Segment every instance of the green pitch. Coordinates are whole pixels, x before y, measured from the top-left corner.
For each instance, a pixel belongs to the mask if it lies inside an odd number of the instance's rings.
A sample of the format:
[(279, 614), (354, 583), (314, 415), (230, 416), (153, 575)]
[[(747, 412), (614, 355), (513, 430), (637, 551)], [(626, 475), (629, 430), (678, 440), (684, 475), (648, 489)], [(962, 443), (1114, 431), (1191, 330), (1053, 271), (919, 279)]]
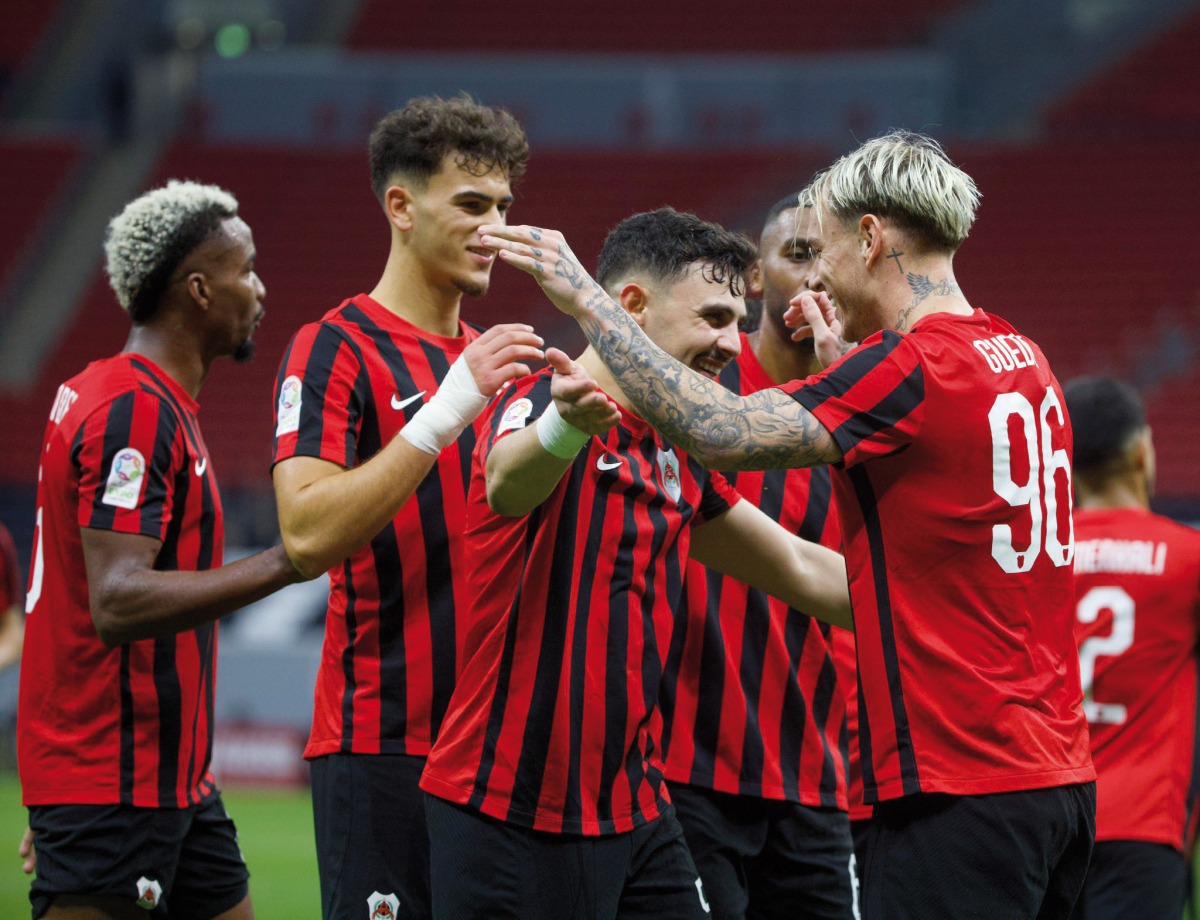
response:
[[(320, 920), (319, 889), (315, 859), (310, 798), (307, 790), (297, 793), (277, 793), (233, 789), (223, 791), (223, 799), (239, 830), (239, 840), (252, 877), (250, 885), (257, 916), (261, 920), (284, 918), (291, 920)], [(15, 920), (29, 917), (28, 877), (21, 873), (17, 847), (26, 824), (26, 813), (20, 802), (19, 785), (13, 773), (0, 774), (0, 918)]]

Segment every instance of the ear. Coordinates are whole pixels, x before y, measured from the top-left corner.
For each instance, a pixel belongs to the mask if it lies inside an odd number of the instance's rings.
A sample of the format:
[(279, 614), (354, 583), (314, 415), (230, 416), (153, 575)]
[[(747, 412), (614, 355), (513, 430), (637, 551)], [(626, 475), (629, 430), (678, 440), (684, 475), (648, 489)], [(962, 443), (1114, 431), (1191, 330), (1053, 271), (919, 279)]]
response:
[(648, 303), (648, 293), (645, 288), (635, 282), (627, 282), (620, 290), (618, 299), (621, 305), (641, 327), (645, 321), (645, 314)]
[(402, 232), (409, 232), (413, 226), (413, 207), (414, 197), (409, 187), (398, 185), (392, 185), (385, 191), (384, 205), (389, 221), (394, 227)]
[(882, 223), (876, 215), (866, 214), (860, 218), (857, 228), (857, 234), (860, 251), (866, 267), (870, 270), (877, 263), (884, 249), (884, 228)]
[(210, 291), (206, 277), (202, 272), (190, 272), (185, 279), (185, 287), (189, 295), (202, 310), (207, 310), (210, 304)]
[(747, 275), (745, 293), (745, 299), (762, 299), (763, 295), (763, 263), (761, 257), (753, 265)]

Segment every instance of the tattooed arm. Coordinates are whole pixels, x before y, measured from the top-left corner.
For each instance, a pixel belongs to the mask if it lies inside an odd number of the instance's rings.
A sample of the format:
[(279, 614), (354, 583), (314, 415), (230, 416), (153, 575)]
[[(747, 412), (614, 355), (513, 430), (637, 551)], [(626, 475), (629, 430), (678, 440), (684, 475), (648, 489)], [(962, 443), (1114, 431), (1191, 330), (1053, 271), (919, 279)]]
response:
[(502, 260), (534, 276), (552, 302), (561, 310), (577, 319), (588, 339), (639, 413), (672, 441), (706, 465), (716, 469), (766, 469), (816, 466), (838, 461), (842, 453), (824, 427), (794, 399), (772, 388), (742, 398), (670, 357), (648, 338), (634, 320), (585, 272), (559, 232), (530, 227), (491, 225), (481, 228), (484, 244), (496, 250)]

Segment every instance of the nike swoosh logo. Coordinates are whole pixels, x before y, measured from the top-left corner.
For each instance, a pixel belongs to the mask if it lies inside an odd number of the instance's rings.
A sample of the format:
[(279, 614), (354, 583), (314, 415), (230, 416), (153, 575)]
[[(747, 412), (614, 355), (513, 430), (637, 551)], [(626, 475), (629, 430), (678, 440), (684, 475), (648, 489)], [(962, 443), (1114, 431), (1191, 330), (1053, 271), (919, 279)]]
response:
[(623, 463), (619, 457), (609, 461), (609, 455), (606, 453), (599, 458), (596, 465), (598, 470), (606, 471), (618, 468)]
[(207, 457), (205, 457), (194, 462), (194, 471), (197, 476), (203, 476), (207, 466)]
[(403, 400), (398, 399), (398, 393), (391, 396), (391, 407), (395, 410), (399, 411), (414, 402), (422, 398), (426, 391), (421, 391), (416, 394)]

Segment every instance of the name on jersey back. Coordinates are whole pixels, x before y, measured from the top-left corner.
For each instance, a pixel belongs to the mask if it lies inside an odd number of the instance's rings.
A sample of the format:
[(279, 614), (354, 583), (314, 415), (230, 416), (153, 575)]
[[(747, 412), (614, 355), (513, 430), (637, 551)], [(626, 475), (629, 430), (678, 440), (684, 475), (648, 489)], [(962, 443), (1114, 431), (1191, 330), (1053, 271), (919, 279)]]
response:
[(1167, 543), (1144, 540), (1130, 540), (1098, 539), (1076, 542), (1074, 569), (1077, 574), (1106, 573), (1161, 575), (1164, 571), (1167, 552)]
[(992, 372), (999, 373), (1036, 365), (1036, 357), (1029, 345), (1018, 334), (1005, 334), (974, 341), (973, 346), (982, 354)]

